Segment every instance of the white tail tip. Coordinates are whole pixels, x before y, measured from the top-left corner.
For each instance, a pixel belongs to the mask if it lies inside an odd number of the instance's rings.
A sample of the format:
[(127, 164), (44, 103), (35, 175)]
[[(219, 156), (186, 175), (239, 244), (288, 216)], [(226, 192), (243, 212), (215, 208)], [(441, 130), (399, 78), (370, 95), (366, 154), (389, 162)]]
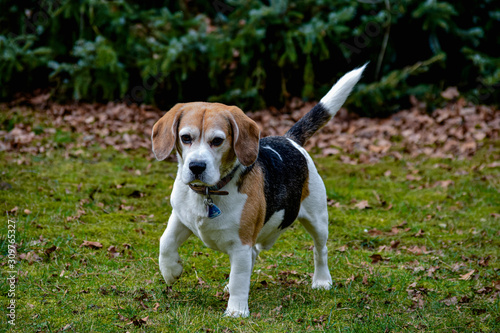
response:
[(325, 107), (331, 115), (333, 117), (338, 111), (345, 102), (350, 93), (355, 85), (360, 79), (364, 70), (368, 64), (368, 62), (362, 66), (349, 72), (339, 79), (338, 81), (330, 90), (320, 101)]

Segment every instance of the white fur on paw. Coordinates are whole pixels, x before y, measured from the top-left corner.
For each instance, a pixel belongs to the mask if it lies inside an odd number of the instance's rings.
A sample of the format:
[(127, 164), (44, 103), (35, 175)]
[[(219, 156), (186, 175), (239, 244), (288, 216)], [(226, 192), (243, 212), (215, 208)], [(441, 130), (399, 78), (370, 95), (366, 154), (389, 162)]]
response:
[(332, 285), (332, 281), (330, 280), (320, 280), (318, 281), (314, 281), (312, 285), (312, 288), (315, 289), (322, 289), (327, 290), (331, 289)]
[(167, 266), (162, 269), (160, 269), (167, 285), (171, 285), (176, 281), (177, 281), (182, 273), (183, 269), (182, 265), (177, 263), (177, 264)]
[(229, 308), (224, 312), (224, 316), (229, 317), (238, 318), (240, 317), (245, 318), (243, 317), (248, 317), (249, 315), (250, 314), (248, 309), (244, 310), (229, 309)]

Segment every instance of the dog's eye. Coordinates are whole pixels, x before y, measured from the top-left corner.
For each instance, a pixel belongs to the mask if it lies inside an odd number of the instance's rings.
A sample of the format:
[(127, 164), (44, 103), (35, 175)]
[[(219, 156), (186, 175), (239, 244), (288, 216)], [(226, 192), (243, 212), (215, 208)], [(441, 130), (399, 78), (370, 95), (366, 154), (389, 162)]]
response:
[(223, 143), (224, 139), (222, 138), (217, 137), (215, 138), (211, 141), (211, 145), (216, 147), (221, 145)]
[(184, 134), (186, 135), (182, 135), (181, 137), (181, 141), (186, 144), (190, 144), (192, 141), (192, 139), (190, 135)]

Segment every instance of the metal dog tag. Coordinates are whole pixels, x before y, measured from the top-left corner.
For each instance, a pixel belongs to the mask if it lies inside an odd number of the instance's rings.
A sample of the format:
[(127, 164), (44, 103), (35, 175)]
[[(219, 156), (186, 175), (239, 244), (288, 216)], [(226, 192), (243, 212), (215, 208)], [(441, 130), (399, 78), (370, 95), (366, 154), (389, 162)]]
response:
[(209, 197), (205, 199), (204, 202), (207, 208), (207, 214), (208, 218), (212, 219), (217, 217), (221, 215), (222, 213), (220, 209), (214, 204), (212, 199)]

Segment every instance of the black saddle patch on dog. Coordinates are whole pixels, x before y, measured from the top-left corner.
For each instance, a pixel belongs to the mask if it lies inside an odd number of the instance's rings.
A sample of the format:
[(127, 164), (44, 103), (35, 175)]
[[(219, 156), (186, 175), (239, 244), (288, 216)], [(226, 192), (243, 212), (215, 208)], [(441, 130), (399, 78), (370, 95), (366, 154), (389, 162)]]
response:
[(284, 209), (284, 219), (278, 228), (283, 229), (291, 225), (297, 217), (301, 206), (301, 200), (304, 183), (308, 178), (308, 170), (306, 157), (286, 138), (282, 137), (267, 137), (260, 140), (259, 147), (259, 155), (256, 163), (262, 168), (264, 175), (264, 190), (266, 202), (266, 213), (264, 223), (266, 223), (274, 213)]

